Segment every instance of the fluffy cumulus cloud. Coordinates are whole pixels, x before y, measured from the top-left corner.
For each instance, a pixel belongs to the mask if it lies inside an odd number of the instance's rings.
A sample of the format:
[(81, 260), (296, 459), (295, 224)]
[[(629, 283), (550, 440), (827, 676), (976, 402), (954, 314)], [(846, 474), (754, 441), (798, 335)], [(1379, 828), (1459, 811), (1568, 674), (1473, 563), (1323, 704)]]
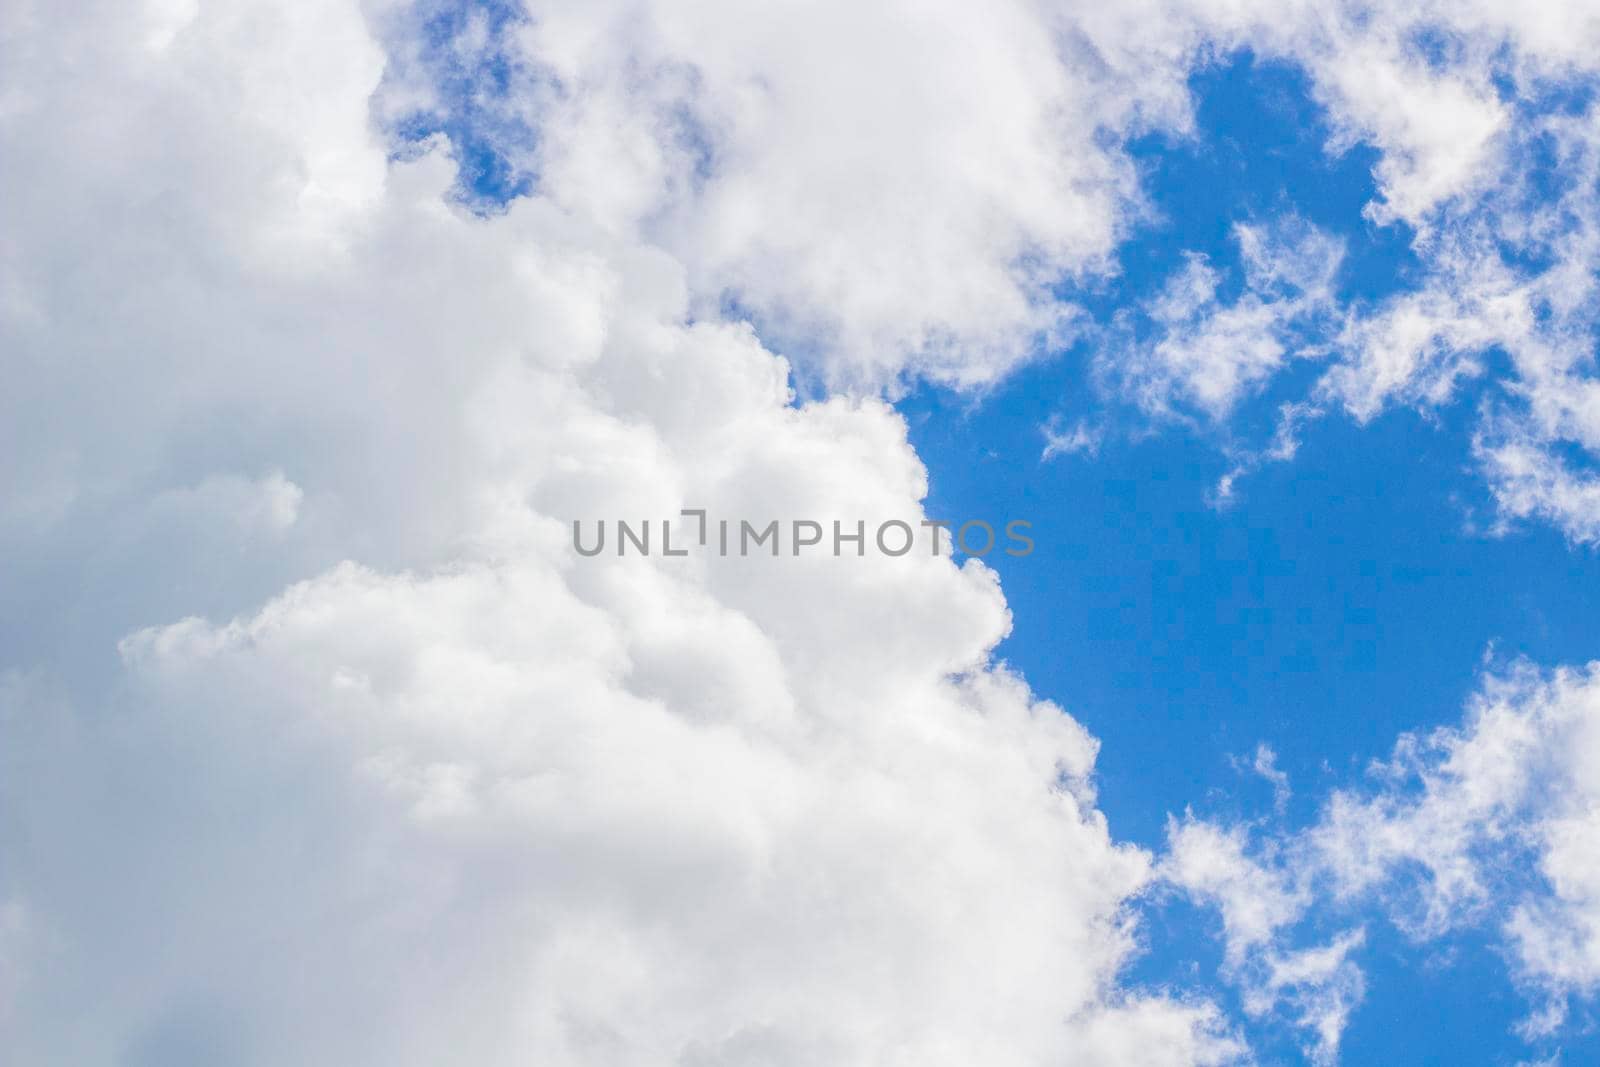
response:
[[(500, 27), (486, 47), (501, 59), (518, 89), (499, 110), (496, 148), (536, 180), (540, 195), (614, 233), (644, 233), (684, 263), (700, 307), (713, 310), (730, 302), (761, 321), (765, 335), (813, 354), (816, 373), (832, 384), (877, 386), (913, 373), (962, 384), (985, 383), (1072, 333), (1074, 314), (1052, 295), (1052, 285), (1107, 264), (1134, 189), (1132, 168), (1098, 139), (1102, 126), (1132, 105), (1117, 95), (1098, 93), (1095, 65), (1064, 63), (1046, 15), (1031, 4), (1010, 2), (984, 7), (827, 4), (757, 13), (723, 5), (608, 3), (539, 8)], [(395, 114), (446, 107), (401, 75), (387, 87)]]
[[(453, 200), (457, 171), (442, 141), (395, 148), (372, 109), (427, 90), (391, 73), (404, 14), (330, 4), (8, 6), (4, 31), (4, 510), (6, 659), (0, 692), (0, 1045), (16, 1062), (169, 1063), (1218, 1063), (1240, 1049), (1208, 1002), (1128, 989), (1118, 979), (1135, 946), (1129, 905), (1153, 879), (1151, 857), (1114, 841), (1094, 802), (1095, 740), (988, 656), (1010, 621), (992, 571), (925, 551), (898, 557), (578, 556), (569, 523), (679, 515), (919, 521), (926, 480), (898, 414), (868, 394), (796, 404), (788, 365), (741, 322), (708, 311), (700, 272), (753, 279), (739, 298), (807, 321), (837, 315), (837, 349), (870, 374), (889, 356), (914, 366), (948, 343), (982, 354), (1046, 327), (1024, 251), (1073, 258), (1103, 250), (1112, 214), (1101, 202), (1044, 196), (1070, 162), (1027, 154), (1038, 125), (1058, 121), (1053, 58), (1012, 26), (943, 122), (921, 116), (919, 169), (950, 174), (885, 217), (845, 184), (861, 171), (878, 197), (896, 180), (871, 139), (936, 85), (899, 85), (853, 63), (801, 93), (815, 54), (773, 65), (768, 96), (731, 36), (722, 120), (759, 133), (692, 228), (672, 216), (660, 174), (611, 171), (628, 125), (660, 118), (622, 82), (558, 93), (539, 153), (550, 189), (484, 217)], [(534, 34), (543, 67), (596, 62), (608, 78), (635, 70), (608, 41), (717, 39), (713, 25), (655, 25), (618, 10), (591, 35), (552, 16)], [(846, 118), (867, 123), (835, 175), (791, 155), (800, 125), (825, 138)], [(792, 229), (755, 244), (750, 192), (788, 198)], [(992, 91), (1018, 95), (1019, 127), (992, 131), (969, 108)], [(1033, 182), (1036, 217), (1005, 218), (1010, 182)], [(976, 164), (990, 150), (1024, 154), (1001, 182)], [(957, 207), (971, 217), (918, 235), (911, 218)], [(649, 236), (646, 216), (677, 240), (706, 242), (693, 258)], [(896, 99), (840, 115), (862, 83)], [(811, 106), (777, 137), (764, 113)]]

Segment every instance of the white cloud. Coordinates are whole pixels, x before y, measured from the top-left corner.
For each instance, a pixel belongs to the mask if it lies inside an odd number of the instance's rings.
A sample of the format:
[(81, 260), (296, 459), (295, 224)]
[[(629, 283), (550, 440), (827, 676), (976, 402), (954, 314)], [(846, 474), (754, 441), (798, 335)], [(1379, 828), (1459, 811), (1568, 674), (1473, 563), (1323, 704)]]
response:
[(1331, 285), (1343, 254), (1339, 241), (1291, 217), (1272, 228), (1236, 225), (1233, 236), (1240, 247), (1246, 288), (1236, 299), (1226, 303), (1217, 298), (1222, 275), (1202, 256), (1194, 253), (1145, 309), (1156, 333), (1149, 341), (1137, 340), (1126, 315), (1097, 362), (1100, 375), (1126, 389), (1147, 412), (1164, 417), (1194, 407), (1214, 420), (1224, 420), (1237, 404), (1296, 356), (1303, 358), (1319, 354), (1317, 349), (1297, 343), (1295, 331), (1331, 307)]
[[(1503, 929), (1519, 978), (1546, 1007), (1533, 1015), (1532, 1032), (1548, 1031), (1558, 1024), (1568, 995), (1590, 996), (1600, 985), (1600, 869), (1592, 862), (1598, 833), (1593, 814), (1600, 799), (1600, 666), (1542, 674), (1525, 665), (1487, 681), (1462, 727), (1402, 741), (1393, 763), (1381, 769), (1396, 784), (1368, 797), (1337, 793), (1312, 840), (1336, 887), (1345, 894), (1373, 886), (1400, 886), (1395, 901), (1403, 924), (1421, 936), (1436, 934), (1464, 922), (1487, 921)], [(1423, 876), (1413, 883), (1404, 872), (1415, 869)], [(1526, 879), (1530, 859), (1538, 876)]]
[(1099, 450), (1103, 435), (1102, 431), (1081, 419), (1069, 427), (1063, 427), (1060, 418), (1055, 418), (1040, 427), (1046, 443), (1040, 457), (1042, 463), (1063, 455), (1095, 455)]
[(1245, 991), (1246, 1010), (1256, 1015), (1265, 1014), (1284, 1002), (1297, 1025), (1310, 1032), (1306, 1050), (1313, 1063), (1328, 1064), (1337, 1062), (1343, 1032), (1350, 1016), (1364, 997), (1365, 983), (1362, 972), (1348, 956), (1364, 943), (1364, 930), (1358, 929), (1342, 933), (1327, 944), (1281, 954), (1269, 953), (1264, 955), (1265, 975)]
[(1600, 865), (1595, 862), (1600, 804), (1600, 665), (1542, 673), (1525, 664), (1486, 678), (1460, 726), (1400, 738), (1391, 759), (1371, 768), (1371, 784), (1333, 792), (1316, 823), (1303, 832), (1253, 835), (1246, 826), (1228, 828), (1192, 818), (1172, 825), (1170, 856), (1162, 862), (1163, 878), (1218, 910), (1224, 922), (1227, 971), (1261, 1012), (1270, 1010), (1285, 989), (1303, 1024), (1317, 1028), (1324, 1053), (1330, 1055), (1343, 1020), (1360, 997), (1362, 977), (1351, 955), (1362, 943), (1358, 932), (1347, 931), (1319, 950), (1287, 949), (1304, 921), (1327, 922), (1375, 907), (1416, 941), (1438, 938), (1465, 927), (1486, 927), (1499, 933), (1515, 979), (1531, 1000), (1524, 1036), (1536, 1038), (1559, 1032), (1571, 997), (1591, 998), (1600, 987)]
[(1283, 813), (1292, 794), (1289, 776), (1277, 766), (1277, 756), (1272, 747), (1263, 742), (1257, 746), (1250, 768), (1272, 786), (1274, 808), (1279, 814)]
[(1498, 100), (1488, 75), (1488, 64), (1467, 66), (1468, 74), (1435, 67), (1391, 36), (1380, 31), (1341, 45), (1316, 67), (1320, 85), (1337, 124), (1335, 149), (1344, 149), (1358, 142), (1372, 143), (1384, 152), (1373, 173), (1382, 199), (1369, 206), (1368, 212), (1379, 224), (1402, 220), (1418, 227), (1428, 226), (1433, 210), (1453, 198), (1468, 196), (1495, 177), (1495, 141), (1509, 123), (1508, 109)]
[(1600, 543), (1600, 478), (1575, 471), (1533, 435), (1512, 429), (1507, 437), (1492, 436), (1492, 431), (1480, 434), (1475, 441), (1475, 452), (1487, 476), (1503, 520), (1543, 519), (1558, 527), (1572, 543), (1591, 546)]
[(524, 59), (558, 87), (541, 106), (535, 164), (546, 196), (611, 230), (647, 232), (686, 263), (694, 290), (712, 306), (728, 294), (761, 317), (770, 338), (813, 354), (812, 361), (836, 384), (892, 383), (904, 369), (963, 384), (987, 383), (1072, 330), (1073, 313), (1050, 293), (1057, 281), (1107, 266), (1134, 188), (1132, 170), (1099, 130), (1134, 103), (1094, 89), (1109, 76), (1094, 62), (1062, 63), (1062, 41), (1032, 4), (1007, 2), (976, 9), (957, 4), (916, 10), (832, 3), (784, 13), (715, 5), (683, 6), (612, 3), (540, 12), (521, 37)]
[(1283, 872), (1247, 857), (1247, 836), (1244, 828), (1225, 829), (1190, 817), (1168, 822), (1168, 852), (1163, 861), (1163, 877), (1194, 895), (1216, 904), (1224, 923), (1226, 956), (1229, 966), (1240, 966), (1249, 951), (1271, 941), (1277, 930), (1298, 918), (1306, 903), (1304, 891), (1287, 880)]
[(1365, 938), (1361, 929), (1343, 931), (1326, 944), (1297, 949), (1285, 948), (1290, 930), (1300, 922), (1313, 902), (1312, 889), (1299, 870), (1271, 852), (1259, 860), (1250, 855), (1251, 838), (1246, 827), (1224, 828), (1190, 816), (1168, 822), (1168, 851), (1159, 868), (1162, 879), (1198, 902), (1216, 908), (1223, 922), (1223, 977), (1239, 985), (1245, 1012), (1258, 1019), (1285, 1010), (1293, 1024), (1305, 1031), (1305, 1052), (1316, 1063), (1335, 1063), (1344, 1026), (1363, 994), (1365, 980), (1350, 956)]
[[(837, 101), (812, 83), (820, 40), (786, 71), (768, 43), (779, 126), (752, 119), (752, 159), (714, 191), (698, 260), (628, 213), (624, 188), (580, 204), (581, 169), (549, 143), (548, 194), (481, 218), (449, 202), (455, 173), (437, 144), (395, 161), (367, 123), (382, 57), (353, 6), (241, 4), (32, 12), (26, 34), (4, 38), (4, 236), (3, 542), (8, 563), (7, 680), (0, 709), (0, 896), (9, 918), (0, 934), (0, 1048), (18, 1061), (408, 1063), (1223, 1063), (1242, 1051), (1213, 1004), (1121, 985), (1135, 942), (1131, 905), (1152, 880), (1150, 856), (1114, 840), (1093, 799), (1094, 739), (988, 657), (1011, 623), (993, 572), (946, 558), (579, 559), (567, 543), (570, 519), (669, 516), (693, 506), (732, 516), (919, 520), (927, 479), (895, 411), (868, 395), (793, 404), (786, 365), (741, 324), (707, 313), (700, 273), (733, 272), (756, 298), (838, 318), (864, 376), (932, 357), (920, 340), (947, 331), (974, 371), (932, 360), (935, 371), (973, 378), (1036, 320), (1036, 272), (1008, 261), (1036, 244), (1053, 264), (1101, 248), (1113, 222), (1088, 167), (1090, 211), (1044, 187), (1081, 164), (1030, 140), (1054, 116), (1051, 52), (1011, 27), (971, 85), (954, 85), (950, 123), (928, 118), (878, 157), (866, 129), (838, 175), (801, 170), (786, 145), (805, 127), (827, 136)], [(938, 168), (878, 225), (900, 150), (925, 167), (945, 159), (947, 130), (1015, 165), (1005, 178)], [(749, 182), (796, 223), (758, 255), (737, 216)], [(860, 115), (890, 124), (901, 114), (892, 77), (849, 70), (844, 89), (881, 92)], [(732, 35), (716, 106), (740, 122), (746, 57)], [(994, 129), (977, 107), (1018, 97), (1018, 127)], [(818, 297), (853, 279), (877, 284), (836, 308)], [(879, 200), (854, 203), (849, 171)], [(577, 116), (570, 136), (602, 136)]]

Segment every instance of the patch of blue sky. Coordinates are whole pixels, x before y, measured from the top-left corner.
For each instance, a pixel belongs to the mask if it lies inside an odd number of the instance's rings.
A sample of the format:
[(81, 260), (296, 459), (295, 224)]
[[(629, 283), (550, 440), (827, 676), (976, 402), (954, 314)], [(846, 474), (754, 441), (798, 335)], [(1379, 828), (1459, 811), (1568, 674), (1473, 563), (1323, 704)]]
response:
[[(1245, 480), (1236, 506), (1210, 507), (1210, 491), (1231, 466), (1225, 430), (1142, 423), (1104, 434), (1094, 456), (1041, 462), (1042, 425), (1055, 415), (1095, 418), (1104, 406), (1088, 379), (1088, 351), (1082, 347), (1032, 364), (981, 400), (923, 387), (900, 403), (932, 478), (931, 510), (953, 514), (1007, 514), (1032, 518), (1042, 533), (1035, 558), (997, 561), (1020, 624), (1003, 651), (1041, 684), (1078, 657), (1047, 654), (1073, 622), (1051, 608), (1075, 609), (1071, 643), (1088, 652), (1097, 697), (1132, 689), (1176, 727), (1195, 715), (1194, 730), (1220, 734), (1212, 758), (1272, 741), (1318, 774), (1324, 754), (1344, 752), (1357, 763), (1385, 752), (1399, 730), (1456, 720), (1489, 645), (1551, 663), (1585, 657), (1588, 633), (1569, 610), (1594, 591), (1595, 568), (1549, 530), (1533, 526), (1505, 538), (1489, 537), (1493, 504), (1468, 460), (1480, 400), (1501, 393), (1491, 374), (1465, 384), (1457, 402), (1428, 417), (1397, 409), (1362, 427), (1337, 414), (1309, 424), (1296, 460), (1264, 465)], [(1131, 265), (1107, 307), (1127, 306), (1149, 296), (1196, 246), (1239, 271), (1228, 230), (1257, 204), (1284, 204), (1346, 240), (1352, 252), (1340, 283), (1346, 297), (1378, 297), (1406, 286), (1412, 260), (1403, 240), (1375, 230), (1360, 212), (1374, 194), (1369, 163), (1327, 157), (1321, 131), (1290, 98), (1305, 89), (1297, 74), (1243, 60), (1197, 76), (1202, 136), (1198, 141), (1143, 144), (1150, 173), (1169, 176), (1148, 186), (1164, 217), (1132, 239), (1123, 259)], [(1266, 430), (1281, 400), (1300, 394), (1322, 367), (1309, 360), (1290, 368), (1239, 415)], [(1343, 713), (1311, 722), (1293, 710), (1306, 699), (1302, 678), (1333, 672), (1341, 683), (1309, 703)], [(1258, 168), (1248, 147), (1257, 118), (1283, 152)], [(1448, 611), (1462, 640), (1442, 643), (1429, 611)], [(1407, 680), (1401, 663), (1438, 664), (1439, 678)], [(1116, 722), (1092, 722), (1114, 760)], [(1540, 565), (1516, 576), (1501, 565), (1531, 553)], [(1241, 148), (1208, 148), (1214, 126)], [(1196, 792), (1173, 782), (1174, 811)], [(1288, 128), (1301, 130), (1298, 150), (1288, 149)], [(1092, 720), (1093, 712), (1043, 683)], [(1170, 740), (1197, 754), (1181, 733)], [(1141, 827), (1159, 831), (1160, 813)]]
[[(1293, 829), (1313, 822), (1330, 788), (1360, 785), (1370, 761), (1387, 757), (1399, 733), (1457, 724), (1485, 666), (1525, 656), (1543, 664), (1584, 662), (1599, 653), (1592, 612), (1600, 596), (1600, 563), (1542, 524), (1493, 537), (1494, 505), (1469, 458), (1481, 402), (1503, 394), (1492, 373), (1465, 383), (1456, 402), (1428, 417), (1396, 409), (1363, 426), (1334, 414), (1305, 426), (1298, 456), (1251, 472), (1230, 508), (1208, 505), (1238, 431), (1149, 422), (1130, 410), (1111, 414), (1090, 381), (1088, 345), (1032, 363), (981, 401), (925, 387), (900, 402), (929, 473), (931, 515), (1032, 520), (1037, 551), (1025, 559), (991, 555), (1016, 620), (1000, 652), (1043, 695), (1061, 702), (1100, 739), (1099, 797), (1117, 835), (1159, 849), (1167, 817), (1192, 807), (1197, 814)], [(1238, 287), (1242, 271), (1232, 226), (1294, 213), (1346, 241), (1347, 255), (1337, 282), (1340, 301), (1372, 302), (1416, 284), (1419, 268), (1403, 226), (1376, 227), (1361, 211), (1375, 196), (1369, 148), (1329, 155), (1327, 127), (1300, 73), (1242, 55), (1195, 75), (1199, 130), (1192, 140), (1149, 136), (1131, 146), (1158, 214), (1128, 240), (1120, 278), (1094, 292), (1063, 293), (1105, 320), (1157, 292), (1190, 252), (1201, 252)], [(1380, 913), (1312, 916), (1300, 947), (1335, 928), (1365, 923), (1369, 941), (1358, 955), (1369, 988), (1346, 1033), (1344, 1063), (1513, 1063), (1558, 1046), (1529, 1048), (1512, 1030), (1527, 1012), (1489, 931), (1473, 931), (1414, 946)], [(1150, 985), (1213, 987), (1218, 920), (1186, 905), (1153, 913), (1145, 929), (1150, 948), (1133, 977)], [(1041, 425), (1053, 417), (1120, 420), (1122, 431), (1104, 433), (1093, 453), (1041, 462)], [(1306, 360), (1241, 410), (1237, 422), (1265, 434), (1282, 399), (1302, 394), (1320, 365)], [(1272, 745), (1295, 790), (1279, 822), (1270, 785), (1245, 767), (1259, 742)], [(1299, 1060), (1296, 1035), (1275, 1023), (1250, 1034), (1266, 1062)], [(1570, 1063), (1600, 1058), (1594, 1033), (1562, 1039)]]
[(1356, 145), (1335, 156), (1324, 150), (1334, 137), (1321, 108), (1312, 100), (1308, 78), (1297, 67), (1258, 60), (1247, 51), (1195, 72), (1189, 83), (1196, 105), (1196, 137), (1184, 140), (1162, 132), (1144, 135), (1127, 146), (1140, 174), (1142, 186), (1159, 215), (1120, 250), (1121, 282), (1094, 294), (1063, 292), (1102, 316), (1151, 291), (1179, 265), (1181, 252), (1199, 252), (1226, 275), (1218, 297), (1226, 302), (1236, 296), (1243, 277), (1238, 246), (1232, 235), (1236, 224), (1268, 223), (1290, 214), (1347, 239), (1346, 258), (1334, 294), (1344, 301), (1382, 296), (1415, 276), (1419, 266), (1410, 249), (1412, 234), (1404, 225), (1379, 227), (1364, 218), (1361, 210), (1376, 196), (1371, 174), (1378, 153), (1367, 145)]
[[(536, 187), (536, 175), (520, 160), (530, 157), (536, 136), (532, 127), (506, 107), (520, 72), (497, 41), (526, 16), (514, 0), (484, 0), (471, 5), (439, 4), (425, 10), (419, 60), (436, 97), (433, 106), (412, 111), (393, 121), (390, 131), (400, 150), (442, 134), (448, 140), (458, 168), (458, 197), (479, 212), (496, 212), (512, 199), (529, 194)], [(463, 49), (461, 43), (481, 34), (485, 46)], [(512, 145), (520, 149), (516, 159), (506, 151)]]
[(1511, 123), (1520, 140), (1509, 150), (1519, 153), (1516, 170), (1520, 186), (1504, 193), (1494, 209), (1515, 217), (1555, 211), (1558, 218), (1546, 233), (1519, 234), (1518, 241), (1498, 240), (1498, 252), (1508, 265), (1532, 275), (1555, 265), (1555, 243), (1570, 233), (1579, 222), (1565, 201), (1578, 187), (1587, 177), (1581, 168), (1573, 168), (1565, 146), (1550, 125), (1589, 114), (1600, 86), (1592, 78), (1572, 78), (1517, 84), (1505, 70), (1495, 75), (1495, 87), (1503, 105), (1511, 112)]

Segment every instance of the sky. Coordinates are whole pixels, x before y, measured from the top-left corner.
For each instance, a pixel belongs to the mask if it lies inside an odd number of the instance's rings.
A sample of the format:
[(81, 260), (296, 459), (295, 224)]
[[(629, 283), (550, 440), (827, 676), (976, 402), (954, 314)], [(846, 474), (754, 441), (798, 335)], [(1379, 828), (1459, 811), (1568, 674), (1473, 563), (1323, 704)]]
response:
[[(1043, 456), (1050, 419), (1109, 418), (1083, 393), (1086, 345), (1025, 369), (979, 403), (939, 389), (921, 389), (902, 401), (916, 448), (930, 468), (930, 514), (1025, 516), (1035, 524), (1040, 558), (994, 558), (1017, 623), (997, 651), (1040, 691), (1069, 708), (1103, 743), (1097, 766), (1100, 804), (1121, 836), (1159, 850), (1168, 817), (1188, 810), (1231, 821), (1264, 820), (1276, 834), (1313, 824), (1329, 790), (1356, 784), (1402, 733), (1455, 723), (1485, 664), (1585, 662), (1592, 653), (1600, 577), (1594, 558), (1546, 527), (1487, 535), (1481, 518), (1494, 504), (1461, 457), (1469, 453), (1478, 388), (1439, 413), (1391, 412), (1365, 427), (1329, 421), (1306, 431), (1293, 462), (1253, 472), (1228, 505), (1218, 507), (1212, 489), (1231, 467), (1224, 448), (1177, 427), (1109, 430), (1092, 455)], [(1378, 299), (1400, 290), (1415, 265), (1404, 229), (1384, 231), (1362, 220), (1361, 207), (1374, 196), (1370, 153), (1326, 154), (1329, 133), (1297, 72), (1243, 55), (1194, 74), (1198, 140), (1144, 142), (1136, 148), (1158, 215), (1131, 238), (1122, 258), (1128, 270), (1099, 300), (1108, 312), (1146, 297), (1192, 248), (1239, 268), (1228, 228), (1266, 213), (1291, 209), (1342, 236), (1354, 251), (1338, 282), (1343, 299)], [(1475, 930), (1440, 945), (1411, 945), (1374, 914), (1364, 966), (1368, 990), (1342, 1041), (1343, 1063), (1516, 1062), (1528, 1052), (1512, 1028), (1525, 1012), (1490, 944)], [(1145, 982), (1181, 981), (1188, 965), (1217, 966), (1207, 918), (1171, 901), (1151, 920), (1150, 951), (1136, 971)], [(1295, 790), (1275, 812), (1273, 783), (1252, 767), (1263, 743)], [(1600, 1056), (1593, 1036), (1579, 1034), (1557, 1043), (1572, 1063)], [(1281, 1034), (1261, 1033), (1253, 1043), (1262, 1054), (1297, 1059)]]
[[(0, 9), (0, 716), (0, 1062), (147, 1067), (274, 1064), (843, 1065), (1581, 1064), (1600, 1061), (1600, 377), (1595, 364), (1600, 256), (1600, 11), (1586, 5), (1236, 3), (815, 5), (240, 0), (18, 3)], [(1032, 553), (828, 551), (830, 525), (1028, 522)], [(781, 529), (775, 554), (623, 552), (616, 522), (686, 525), (685, 509)], [(579, 554), (572, 530), (613, 523), (606, 552)], [(799, 545), (794, 519), (818, 523), (822, 548)]]

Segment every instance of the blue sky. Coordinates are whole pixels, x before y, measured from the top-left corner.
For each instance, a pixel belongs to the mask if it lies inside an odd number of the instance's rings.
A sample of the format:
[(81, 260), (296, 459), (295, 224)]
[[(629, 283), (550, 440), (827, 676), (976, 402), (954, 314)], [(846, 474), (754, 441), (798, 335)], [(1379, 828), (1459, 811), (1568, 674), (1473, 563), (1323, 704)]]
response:
[[(1338, 415), (1313, 423), (1292, 463), (1270, 463), (1245, 477), (1234, 501), (1218, 507), (1211, 492), (1228, 467), (1228, 436), (1205, 426), (1148, 426), (1093, 387), (1084, 366), (1090, 344), (1047, 354), (981, 399), (924, 386), (899, 403), (930, 474), (930, 515), (1024, 517), (1034, 523), (1038, 552), (1024, 559), (995, 558), (1016, 623), (997, 652), (1102, 739), (1097, 778), (1101, 802), (1118, 834), (1159, 849), (1168, 816), (1184, 812), (1291, 827), (1312, 824), (1329, 789), (1358, 782), (1401, 733), (1455, 724), (1486, 663), (1582, 661), (1594, 654), (1600, 563), (1544, 526), (1491, 535), (1492, 499), (1464, 462), (1485, 384), (1468, 387), (1455, 404), (1428, 415), (1393, 410), (1364, 426)], [(1194, 75), (1198, 125), (1193, 138), (1143, 137), (1133, 148), (1157, 215), (1133, 233), (1121, 251), (1122, 275), (1087, 301), (1101, 319), (1146, 298), (1195, 250), (1237, 275), (1238, 251), (1228, 236), (1234, 223), (1292, 211), (1345, 238), (1351, 251), (1338, 282), (1344, 300), (1378, 301), (1417, 273), (1406, 226), (1376, 227), (1361, 215), (1374, 193), (1369, 149), (1328, 154), (1329, 129), (1301, 74), (1241, 55)], [(1529, 1054), (1511, 1027), (1525, 1014), (1490, 940), (1472, 931), (1440, 944), (1413, 944), (1373, 911), (1364, 958), (1370, 988), (1345, 1037), (1344, 1063), (1515, 1063)], [(1216, 920), (1169, 899), (1154, 906), (1149, 955), (1136, 972), (1151, 983), (1202, 981), (1221, 959), (1215, 943), (1195, 930)], [(1043, 457), (1043, 426), (1060, 414), (1104, 420), (1109, 429), (1095, 454)], [(1274, 814), (1272, 785), (1249, 768), (1258, 743), (1270, 745), (1294, 790), (1284, 815)], [(1238, 433), (1270, 436), (1274, 409), (1294, 386), (1255, 398), (1237, 417)], [(1559, 1043), (1572, 1064), (1600, 1057), (1600, 1035), (1580, 1033)], [(1294, 1044), (1267, 1030), (1257, 1047), (1294, 1060)]]
[[(1018, 625), (1000, 651), (1050, 695), (1090, 718), (1109, 749), (1101, 769), (1106, 790), (1114, 789), (1116, 760), (1142, 765), (1158, 754), (1141, 746), (1138, 721), (1152, 713), (1184, 732), (1160, 738), (1182, 762), (1143, 777), (1142, 791), (1171, 788), (1152, 814), (1126, 810), (1142, 840), (1158, 838), (1163, 815), (1232, 778), (1226, 759), (1270, 742), (1296, 780), (1347, 772), (1385, 754), (1399, 732), (1454, 722), (1486, 656), (1561, 661), (1583, 658), (1594, 634), (1587, 610), (1600, 587), (1594, 559), (1537, 525), (1496, 537), (1486, 530), (1493, 501), (1463, 462), (1483, 384), (1427, 418), (1406, 410), (1387, 413), (1365, 427), (1336, 416), (1314, 422), (1293, 463), (1269, 464), (1243, 479), (1236, 503), (1215, 504), (1212, 489), (1229, 467), (1226, 436), (1207, 427), (1145, 426), (1095, 393), (1080, 349), (1048, 354), (981, 398), (925, 387), (899, 403), (930, 472), (930, 514), (1025, 516), (1039, 528), (1039, 558), (990, 560), (1002, 576)], [(1339, 281), (1351, 297), (1379, 298), (1400, 286), (1410, 259), (1402, 234), (1372, 228), (1359, 213), (1374, 194), (1364, 152), (1328, 159), (1325, 132), (1299, 78), (1244, 58), (1194, 77), (1201, 129), (1193, 142), (1145, 141), (1137, 151), (1161, 219), (1133, 234), (1121, 257), (1128, 269), (1096, 303), (1108, 311), (1146, 298), (1192, 249), (1238, 269), (1230, 225), (1285, 206), (1343, 235), (1356, 251)], [(1043, 425), (1062, 412), (1100, 416), (1113, 426), (1095, 457), (1043, 457)], [(1241, 424), (1269, 427), (1279, 398), (1267, 392), (1239, 414)]]

